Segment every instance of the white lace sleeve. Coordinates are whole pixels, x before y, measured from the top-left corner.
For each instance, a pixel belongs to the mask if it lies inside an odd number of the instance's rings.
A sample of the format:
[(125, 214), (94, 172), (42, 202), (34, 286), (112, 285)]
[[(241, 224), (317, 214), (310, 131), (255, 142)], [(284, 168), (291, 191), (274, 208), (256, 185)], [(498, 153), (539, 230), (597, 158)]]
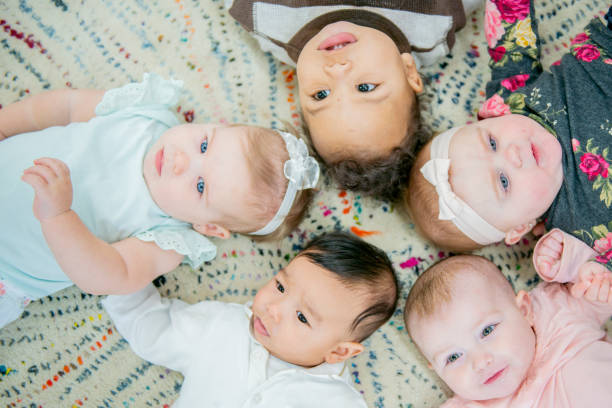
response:
[(167, 80), (154, 73), (145, 73), (142, 82), (136, 83), (132, 83), (106, 91), (101, 102), (96, 107), (95, 112), (97, 116), (106, 115), (122, 109), (134, 106), (150, 106), (155, 105), (166, 108), (174, 107), (177, 104), (182, 91), (183, 82), (178, 80), (171, 79)]
[(205, 236), (190, 228), (184, 227), (162, 227), (149, 230), (136, 234), (135, 237), (144, 241), (151, 242), (155, 242), (161, 249), (171, 249), (185, 256), (183, 262), (194, 268), (198, 267), (203, 263), (213, 259), (216, 255), (216, 246)]

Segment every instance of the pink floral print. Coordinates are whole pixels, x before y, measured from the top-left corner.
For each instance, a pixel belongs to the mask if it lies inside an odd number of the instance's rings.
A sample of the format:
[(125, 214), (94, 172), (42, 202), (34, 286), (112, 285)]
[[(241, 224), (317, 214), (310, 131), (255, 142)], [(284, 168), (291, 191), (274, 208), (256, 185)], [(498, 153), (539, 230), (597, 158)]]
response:
[(585, 33), (581, 33), (577, 35), (571, 40), (571, 44), (574, 44), (583, 43), (589, 39), (589, 36)]
[(609, 165), (606, 161), (601, 155), (597, 155), (592, 153), (585, 153), (580, 157), (581, 162), (579, 166), (580, 170), (587, 174), (589, 181), (593, 181), (600, 174), (603, 178), (607, 178), (608, 174), (608, 169)]
[(485, 35), (489, 48), (494, 48), (498, 41), (503, 35), (506, 31), (502, 25), (501, 14), (495, 5), (489, 1), (487, 1), (485, 11), (485, 21), (484, 25)]
[(485, 102), (479, 111), (478, 117), (482, 119), (491, 117), (495, 117), (510, 114), (510, 107), (506, 104), (504, 102), (503, 98), (499, 95), (495, 94), (487, 100)]
[(576, 152), (580, 146), (580, 141), (574, 138), (572, 138), (572, 148), (574, 152)]
[(518, 74), (520, 75), (515, 75), (507, 78), (501, 81), (501, 85), (505, 88), (512, 92), (513, 92), (518, 88), (525, 86), (526, 82), (529, 77), (529, 74)]
[(586, 44), (575, 48), (574, 51), (576, 58), (586, 62), (590, 62), (599, 58), (600, 54), (599, 50), (594, 45)]
[(505, 55), (506, 51), (505, 47), (501, 46), (499, 46), (493, 49), (491, 48), (488, 49), (489, 54), (494, 61), (497, 62), (501, 60), (504, 55)]
[(529, 14), (530, 8), (530, 0), (491, 0), (497, 7), (500, 13), (503, 20), (508, 23), (514, 23), (518, 20), (523, 20)]
[(611, 259), (612, 261), (612, 250), (610, 250), (605, 253), (601, 255), (596, 257), (596, 260), (601, 263), (608, 263)]
[(611, 250), (612, 250), (612, 232), (608, 232), (606, 236), (602, 238), (595, 240), (593, 247), (594, 250), (599, 253), (602, 254)]

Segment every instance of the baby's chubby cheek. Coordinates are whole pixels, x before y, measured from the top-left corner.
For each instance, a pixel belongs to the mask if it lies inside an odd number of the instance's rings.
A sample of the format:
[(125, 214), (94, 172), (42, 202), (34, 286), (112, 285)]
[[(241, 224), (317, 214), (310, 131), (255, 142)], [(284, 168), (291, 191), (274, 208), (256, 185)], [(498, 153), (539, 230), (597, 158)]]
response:
[(549, 181), (538, 181), (536, 177), (528, 178), (525, 183), (527, 184), (524, 196), (517, 200), (517, 211), (524, 210), (522, 211), (532, 217), (538, 217), (544, 214), (552, 204), (558, 192), (558, 188)]

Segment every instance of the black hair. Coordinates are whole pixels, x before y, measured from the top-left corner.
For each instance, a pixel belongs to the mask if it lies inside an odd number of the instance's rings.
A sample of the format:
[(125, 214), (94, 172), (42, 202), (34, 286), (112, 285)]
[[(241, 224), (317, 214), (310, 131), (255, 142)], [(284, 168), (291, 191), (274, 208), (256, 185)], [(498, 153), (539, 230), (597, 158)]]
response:
[(334, 274), (337, 279), (349, 288), (357, 288), (368, 294), (370, 305), (360, 313), (356, 317), (351, 325), (351, 333), (355, 333), (356, 340), (360, 342), (369, 336), (392, 316), (395, 310), (399, 291), (398, 284), (391, 261), (384, 251), (351, 234), (343, 232), (330, 232), (319, 236), (310, 241), (298, 256), (304, 256), (317, 265)]

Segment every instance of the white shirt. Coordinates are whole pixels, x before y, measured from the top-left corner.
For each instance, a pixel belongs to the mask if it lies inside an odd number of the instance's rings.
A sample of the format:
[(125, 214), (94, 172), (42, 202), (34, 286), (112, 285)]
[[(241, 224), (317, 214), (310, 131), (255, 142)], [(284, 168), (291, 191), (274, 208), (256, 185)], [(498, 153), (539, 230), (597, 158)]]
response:
[(176, 299), (162, 299), (154, 287), (150, 285), (141, 291), (130, 295), (118, 296), (109, 296), (101, 302), (112, 318), (118, 330), (130, 344), (135, 353), (146, 360), (182, 372), (184, 379), (179, 398), (174, 403), (173, 407), (264, 407), (268, 408), (307, 407), (367, 407), (362, 397), (350, 384), (348, 372), (343, 363), (333, 364), (326, 363), (310, 368), (299, 367), (270, 356), (267, 350), (252, 337), (249, 327), (251, 313), (250, 304), (243, 305), (213, 301), (204, 301), (191, 305)]

